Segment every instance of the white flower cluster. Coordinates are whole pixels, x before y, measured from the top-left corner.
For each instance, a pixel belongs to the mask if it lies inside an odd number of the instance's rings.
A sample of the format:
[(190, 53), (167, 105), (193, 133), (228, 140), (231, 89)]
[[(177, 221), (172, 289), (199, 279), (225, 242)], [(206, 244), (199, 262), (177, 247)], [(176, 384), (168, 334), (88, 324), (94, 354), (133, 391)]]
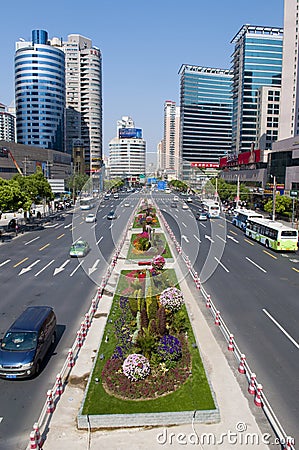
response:
[(123, 369), (123, 373), (132, 381), (136, 381), (141, 380), (145, 378), (149, 375), (150, 371), (150, 364), (147, 358), (142, 355), (143, 354), (138, 354), (134, 353), (129, 355), (125, 360), (122, 367)]
[(178, 289), (174, 287), (169, 287), (162, 292), (160, 296), (160, 301), (161, 305), (165, 307), (165, 308), (175, 312), (179, 310), (183, 304), (184, 300), (182, 292)]

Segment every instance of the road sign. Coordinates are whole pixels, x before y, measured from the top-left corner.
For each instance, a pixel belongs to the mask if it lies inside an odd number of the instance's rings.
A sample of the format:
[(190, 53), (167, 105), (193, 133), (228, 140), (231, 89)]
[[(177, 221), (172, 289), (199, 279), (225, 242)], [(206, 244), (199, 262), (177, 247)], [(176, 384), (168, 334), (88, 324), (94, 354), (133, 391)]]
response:
[(293, 197), (297, 197), (298, 195), (298, 191), (296, 190), (291, 190), (290, 192), (290, 196)]

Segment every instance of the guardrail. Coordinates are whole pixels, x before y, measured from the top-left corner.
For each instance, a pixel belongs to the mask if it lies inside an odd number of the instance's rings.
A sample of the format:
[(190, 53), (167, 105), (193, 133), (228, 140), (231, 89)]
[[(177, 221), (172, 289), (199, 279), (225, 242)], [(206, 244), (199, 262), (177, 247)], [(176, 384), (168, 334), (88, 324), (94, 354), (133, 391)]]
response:
[(49, 425), (53, 413), (60, 398), (64, 391), (67, 381), (78, 358), (82, 347), (101, 299), (104, 293), (105, 288), (115, 267), (128, 233), (133, 224), (132, 218), (134, 217), (139, 204), (133, 209), (126, 227), (124, 230), (122, 238), (119, 240), (105, 274), (102, 278), (100, 285), (97, 289), (95, 296), (92, 298), (90, 306), (88, 310), (85, 314), (72, 346), (68, 351), (68, 354), (59, 373), (57, 375), (52, 388), (47, 391), (46, 395), (46, 399), (39, 416), (33, 427), (29, 437), (29, 443), (26, 449), (42, 449), (44, 443), (49, 429)]
[(269, 402), (263, 389), (262, 384), (258, 383), (256, 374), (251, 369), (246, 359), (246, 357), (237, 344), (232, 333), (230, 331), (223, 319), (220, 312), (215, 305), (210, 296), (201, 284), (198, 274), (193, 267), (188, 256), (183, 250), (163, 215), (157, 205), (155, 205), (158, 214), (170, 237), (174, 244), (179, 256), (183, 260), (187, 267), (188, 271), (194, 282), (196, 287), (200, 291), (205, 302), (206, 308), (208, 308), (214, 320), (215, 326), (218, 326), (228, 344), (227, 349), (233, 353), (238, 363), (238, 372), (246, 377), (248, 384), (248, 394), (253, 396), (254, 402), (256, 406), (262, 408), (269, 422), (277, 437), (278, 442), (284, 450), (295, 450), (294, 440), (295, 439), (288, 435), (279, 421)]

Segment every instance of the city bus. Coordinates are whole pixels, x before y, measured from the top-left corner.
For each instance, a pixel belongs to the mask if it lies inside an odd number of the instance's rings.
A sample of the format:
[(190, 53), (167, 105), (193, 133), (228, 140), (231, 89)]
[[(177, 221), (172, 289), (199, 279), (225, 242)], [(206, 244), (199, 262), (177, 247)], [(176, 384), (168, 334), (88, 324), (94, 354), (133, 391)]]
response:
[(95, 201), (93, 197), (82, 197), (79, 202), (81, 211), (82, 210), (88, 210), (92, 209), (95, 205)]
[(290, 227), (286, 226), (279, 222), (268, 219), (255, 218), (251, 218), (247, 220), (247, 224), (245, 232), (246, 236), (259, 242), (267, 247), (277, 251), (296, 251), (298, 248), (298, 231)]
[(207, 214), (209, 218), (219, 218), (221, 210), (220, 205), (218, 202), (211, 199), (203, 199), (202, 202), (202, 208)]
[(234, 211), (234, 216), (232, 219), (232, 224), (244, 231), (245, 231), (247, 222), (248, 219), (253, 218), (263, 218), (262, 214), (255, 211), (243, 208), (242, 209), (238, 209)]

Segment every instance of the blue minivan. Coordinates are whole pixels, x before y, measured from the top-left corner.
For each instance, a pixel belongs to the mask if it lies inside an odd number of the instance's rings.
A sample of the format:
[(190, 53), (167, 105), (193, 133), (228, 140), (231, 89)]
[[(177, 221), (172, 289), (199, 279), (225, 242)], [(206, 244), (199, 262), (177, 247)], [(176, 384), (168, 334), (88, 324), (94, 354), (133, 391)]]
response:
[(30, 306), (18, 317), (5, 334), (0, 344), (0, 376), (8, 379), (27, 378), (36, 375), (40, 372), (42, 362), (51, 346), (54, 345), (56, 338), (56, 317), (52, 307), (46, 306)]

